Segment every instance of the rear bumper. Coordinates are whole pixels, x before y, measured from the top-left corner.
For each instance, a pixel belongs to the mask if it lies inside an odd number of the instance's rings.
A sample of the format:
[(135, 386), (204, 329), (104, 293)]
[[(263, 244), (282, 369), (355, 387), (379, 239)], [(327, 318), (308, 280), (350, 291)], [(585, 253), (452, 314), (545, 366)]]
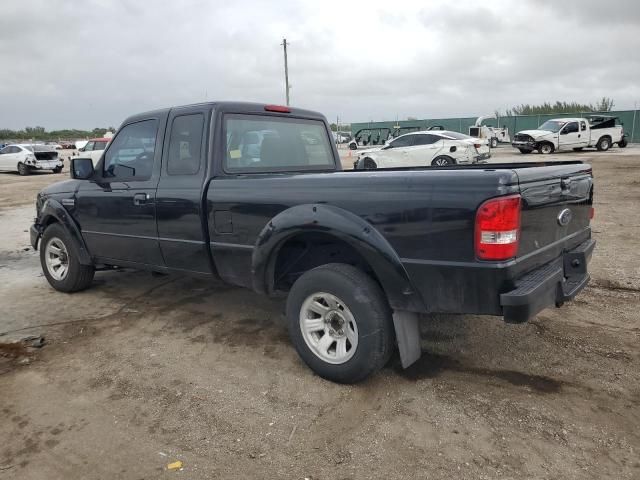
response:
[(587, 272), (587, 265), (591, 258), (595, 244), (595, 240), (589, 239), (550, 263), (527, 274), (515, 281), (516, 288), (500, 295), (500, 303), (503, 308), (503, 313), (505, 321), (512, 323), (526, 322), (542, 310), (553, 305), (560, 306), (566, 301), (573, 299), (587, 284), (590, 278)]
[(486, 152), (488, 153), (483, 153), (478, 155), (474, 157), (474, 161), (477, 162), (483, 161), (488, 159), (492, 157), (491, 156), (490, 152)]

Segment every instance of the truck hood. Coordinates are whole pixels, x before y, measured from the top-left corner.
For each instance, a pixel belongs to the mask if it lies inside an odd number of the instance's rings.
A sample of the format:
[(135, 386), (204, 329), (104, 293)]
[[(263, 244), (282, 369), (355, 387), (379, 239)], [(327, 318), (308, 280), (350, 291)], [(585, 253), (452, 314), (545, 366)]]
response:
[(554, 133), (550, 131), (546, 130), (539, 130), (535, 129), (537, 130), (526, 130), (518, 132), (518, 134), (523, 134), (528, 135), (535, 139), (538, 138), (550, 135), (554, 135)]
[(80, 180), (71, 179), (63, 181), (57, 182), (46, 187), (42, 189), (40, 193), (46, 195), (66, 193), (74, 193), (78, 188), (83, 181), (84, 180)]

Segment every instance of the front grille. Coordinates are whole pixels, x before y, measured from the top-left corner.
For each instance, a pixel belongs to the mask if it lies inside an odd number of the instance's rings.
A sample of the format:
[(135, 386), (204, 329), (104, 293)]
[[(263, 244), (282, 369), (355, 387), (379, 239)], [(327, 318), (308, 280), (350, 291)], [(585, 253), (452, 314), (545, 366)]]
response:
[(514, 137), (515, 141), (527, 142), (532, 141), (533, 141), (533, 139), (530, 135), (524, 134), (516, 134)]

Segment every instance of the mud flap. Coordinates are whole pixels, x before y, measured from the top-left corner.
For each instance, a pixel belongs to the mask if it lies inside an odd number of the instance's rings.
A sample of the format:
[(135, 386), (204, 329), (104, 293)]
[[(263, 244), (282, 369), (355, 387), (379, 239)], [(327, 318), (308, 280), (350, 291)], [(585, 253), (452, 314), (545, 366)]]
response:
[(393, 319), (396, 337), (398, 345), (402, 367), (407, 368), (421, 357), (421, 349), (419, 325), (419, 317), (417, 313), (405, 311), (400, 311), (396, 310), (393, 314)]

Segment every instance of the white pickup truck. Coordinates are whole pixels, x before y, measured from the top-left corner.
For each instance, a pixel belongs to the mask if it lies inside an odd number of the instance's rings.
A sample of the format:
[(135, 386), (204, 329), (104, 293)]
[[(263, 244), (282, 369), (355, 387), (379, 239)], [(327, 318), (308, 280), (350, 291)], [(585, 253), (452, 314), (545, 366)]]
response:
[(543, 154), (549, 154), (559, 150), (570, 150), (579, 151), (587, 147), (595, 147), (600, 151), (607, 151), (614, 143), (623, 148), (627, 146), (627, 140), (621, 125), (616, 125), (616, 117), (604, 116), (593, 116), (589, 118), (561, 118), (548, 120), (536, 130), (524, 130), (515, 134), (512, 146), (524, 154), (530, 153), (535, 150)]

